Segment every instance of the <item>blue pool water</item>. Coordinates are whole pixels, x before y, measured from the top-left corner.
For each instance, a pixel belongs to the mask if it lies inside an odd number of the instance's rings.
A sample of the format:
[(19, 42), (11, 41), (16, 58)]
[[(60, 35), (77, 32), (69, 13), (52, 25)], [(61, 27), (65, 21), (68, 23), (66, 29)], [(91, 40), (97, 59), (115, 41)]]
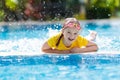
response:
[(45, 23), (35, 22), (7, 23), (1, 23), (0, 28), (0, 80), (63, 80), (114, 80), (119, 80), (120, 78), (120, 70), (119, 72), (120, 66), (120, 53), (119, 55), (120, 49), (120, 39), (119, 32), (120, 28), (119, 27), (120, 23), (119, 20), (100, 20), (98, 21), (82, 21), (80, 22), (83, 29), (81, 35), (86, 36), (89, 34), (88, 30), (94, 30), (98, 32), (98, 33), (97, 37), (95, 41), (98, 45), (99, 49), (96, 54), (94, 51), (93, 53), (77, 54), (44, 54), (40, 49), (45, 40), (46, 40), (51, 36), (56, 33), (60, 31), (61, 27), (61, 22), (57, 22), (53, 23), (49, 22)]

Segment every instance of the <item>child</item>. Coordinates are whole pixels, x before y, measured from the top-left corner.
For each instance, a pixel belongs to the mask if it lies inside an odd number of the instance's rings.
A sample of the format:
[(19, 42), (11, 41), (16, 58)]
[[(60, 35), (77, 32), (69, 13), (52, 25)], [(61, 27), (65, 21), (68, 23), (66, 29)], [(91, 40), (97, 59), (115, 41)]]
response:
[[(63, 26), (62, 31), (58, 34), (52, 37), (45, 42), (42, 47), (42, 51), (48, 53), (79, 53), (90, 52), (97, 51), (98, 49), (97, 45), (93, 42), (79, 35), (79, 32), (82, 30), (80, 25), (78, 21), (74, 18), (66, 18), (64, 23)], [(95, 38), (94, 33), (90, 33), (93, 35), (91, 36), (93, 41)]]

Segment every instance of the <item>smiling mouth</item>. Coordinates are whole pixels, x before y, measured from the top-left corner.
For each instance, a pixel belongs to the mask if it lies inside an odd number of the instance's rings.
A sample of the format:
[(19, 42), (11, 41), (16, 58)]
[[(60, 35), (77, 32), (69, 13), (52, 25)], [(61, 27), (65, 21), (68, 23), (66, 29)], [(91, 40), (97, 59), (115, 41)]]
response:
[(73, 41), (75, 39), (68, 38), (69, 41)]

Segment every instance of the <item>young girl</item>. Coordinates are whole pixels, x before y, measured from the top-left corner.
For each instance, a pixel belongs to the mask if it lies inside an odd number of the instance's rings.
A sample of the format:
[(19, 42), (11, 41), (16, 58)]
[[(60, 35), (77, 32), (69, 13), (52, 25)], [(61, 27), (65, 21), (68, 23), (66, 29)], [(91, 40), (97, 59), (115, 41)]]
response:
[(92, 37), (91, 40), (89, 40), (79, 35), (79, 32), (82, 30), (80, 25), (78, 21), (74, 18), (66, 18), (64, 23), (63, 26), (62, 31), (58, 34), (50, 38), (44, 43), (42, 47), (42, 51), (46, 53), (79, 53), (90, 52), (97, 51), (98, 49), (97, 45), (92, 41), (90, 41), (95, 39), (95, 35), (97, 34), (92, 33), (91, 36)]

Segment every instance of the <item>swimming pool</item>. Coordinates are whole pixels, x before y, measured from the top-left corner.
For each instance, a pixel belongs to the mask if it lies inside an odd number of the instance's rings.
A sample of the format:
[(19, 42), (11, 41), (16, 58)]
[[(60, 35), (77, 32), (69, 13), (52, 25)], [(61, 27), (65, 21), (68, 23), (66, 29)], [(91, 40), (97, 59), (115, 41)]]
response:
[(88, 30), (94, 30), (98, 32), (98, 35), (95, 41), (98, 45), (99, 49), (98, 52), (89, 53), (81, 54), (45, 54), (40, 51), (40, 48), (43, 43), (47, 38), (61, 30), (61, 22), (52, 22), (54, 23), (48, 22), (28, 22), (8, 23), (1, 23), (0, 30), (0, 80), (52, 80), (97, 80), (119, 80), (120, 78), (120, 70), (119, 72), (120, 66), (120, 53), (119, 55), (120, 49), (120, 44), (119, 29), (120, 31), (119, 24), (120, 26), (119, 20), (97, 20), (95, 21), (82, 21), (80, 22), (83, 27), (83, 31), (82, 31), (81, 35), (85, 36), (89, 33)]

